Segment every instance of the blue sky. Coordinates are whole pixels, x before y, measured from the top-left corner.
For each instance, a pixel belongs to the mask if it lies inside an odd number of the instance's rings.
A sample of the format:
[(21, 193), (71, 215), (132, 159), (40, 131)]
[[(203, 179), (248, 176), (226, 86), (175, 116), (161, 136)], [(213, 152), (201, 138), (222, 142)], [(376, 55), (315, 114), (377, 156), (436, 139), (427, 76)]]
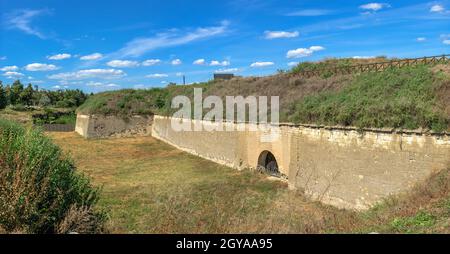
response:
[(169, 82), (181, 83), (184, 74), (188, 83), (210, 80), (214, 72), (230, 72), (244, 76), (257, 76), (274, 74), (277, 69), (287, 69), (297, 62), (318, 60), (327, 57), (369, 57), (383, 55), (391, 57), (415, 57), (450, 53), (450, 1), (385, 1), (381, 2), (361, 1), (272, 1), (263, 0), (195, 1), (116, 1), (0, 0), (1, 17), (0, 26), (0, 80), (9, 85), (18, 77), (25, 83), (31, 83), (47, 89), (81, 89), (88, 92), (96, 92), (113, 89), (163, 87)]

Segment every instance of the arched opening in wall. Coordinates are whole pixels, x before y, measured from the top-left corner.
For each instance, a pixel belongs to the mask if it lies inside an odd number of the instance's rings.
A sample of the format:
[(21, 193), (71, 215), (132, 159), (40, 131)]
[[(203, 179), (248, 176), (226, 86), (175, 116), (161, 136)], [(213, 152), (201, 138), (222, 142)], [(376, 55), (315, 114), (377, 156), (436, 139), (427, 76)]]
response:
[(280, 177), (281, 175), (278, 168), (278, 164), (274, 155), (269, 151), (265, 150), (259, 156), (257, 169), (266, 173), (271, 174), (269, 175)]

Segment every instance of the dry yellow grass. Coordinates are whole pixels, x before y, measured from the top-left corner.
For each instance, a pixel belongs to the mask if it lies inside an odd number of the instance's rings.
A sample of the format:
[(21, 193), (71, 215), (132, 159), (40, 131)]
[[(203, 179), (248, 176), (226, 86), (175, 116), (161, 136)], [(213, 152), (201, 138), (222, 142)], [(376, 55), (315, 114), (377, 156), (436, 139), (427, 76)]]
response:
[(449, 190), (448, 185), (443, 185), (450, 177), (448, 172), (424, 185), (411, 194), (389, 202), (363, 213), (341, 210), (308, 200), (300, 193), (288, 190), (285, 183), (266, 179), (264, 175), (246, 170), (239, 171), (225, 167), (178, 150), (151, 137), (143, 137), (87, 140), (74, 133), (49, 133), (56, 143), (69, 153), (75, 161), (77, 168), (91, 177), (95, 185), (103, 187), (100, 205), (108, 210), (110, 215), (109, 230), (113, 233), (305, 233), (348, 232), (448, 232), (450, 210), (448, 194)]
[(143, 137), (112, 139), (86, 140), (74, 133), (50, 133), (51, 138), (74, 158), (78, 169), (93, 178), (94, 184), (103, 186), (102, 197), (100, 204), (110, 211), (110, 228), (112, 232), (121, 233), (238, 233), (247, 232), (326, 232), (331, 228), (345, 230), (338, 223), (339, 217), (347, 217), (354, 214), (307, 201), (301, 194), (287, 190), (286, 183), (268, 180), (264, 175), (248, 171), (237, 171), (185, 153), (150, 137)]

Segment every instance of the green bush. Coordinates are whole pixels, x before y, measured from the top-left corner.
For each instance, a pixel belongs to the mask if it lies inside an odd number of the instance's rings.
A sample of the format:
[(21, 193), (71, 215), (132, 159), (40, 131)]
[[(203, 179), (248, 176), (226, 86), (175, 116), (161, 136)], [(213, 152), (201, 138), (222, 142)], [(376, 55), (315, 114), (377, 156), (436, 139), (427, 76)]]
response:
[(0, 120), (0, 227), (7, 232), (42, 233), (66, 233), (70, 231), (77, 231), (81, 233), (94, 233), (103, 232), (106, 216), (104, 212), (95, 210), (94, 205), (98, 202), (99, 190), (91, 185), (89, 179), (77, 172), (72, 160), (63, 155), (59, 147), (52, 143), (50, 139), (42, 134), (40, 130), (27, 129), (17, 124), (4, 120)]
[(27, 107), (22, 104), (18, 104), (14, 105), (11, 105), (10, 108), (15, 111), (26, 111), (28, 110)]
[(71, 124), (75, 125), (76, 123), (76, 116), (75, 112), (68, 112), (54, 111), (50, 109), (45, 109), (44, 113), (35, 114), (31, 117), (33, 117), (33, 122), (35, 125), (50, 124)]
[(436, 217), (429, 213), (425, 211), (421, 211), (412, 217), (399, 218), (395, 218), (391, 223), (391, 227), (398, 232), (405, 232), (409, 233), (412, 232), (416, 232), (417, 230), (424, 229), (428, 228), (432, 226), (436, 223)]
[(337, 92), (323, 92), (313, 96), (308, 96), (296, 104), (292, 114), (288, 119), (295, 122), (331, 125), (337, 125), (380, 128), (387, 127), (410, 129), (415, 129), (420, 127), (437, 131), (442, 131), (449, 128), (450, 116), (446, 115), (440, 107), (435, 92), (438, 86), (445, 81), (434, 75), (430, 69), (425, 66), (417, 66), (388, 70), (376, 73), (366, 73), (356, 76), (350, 85)]

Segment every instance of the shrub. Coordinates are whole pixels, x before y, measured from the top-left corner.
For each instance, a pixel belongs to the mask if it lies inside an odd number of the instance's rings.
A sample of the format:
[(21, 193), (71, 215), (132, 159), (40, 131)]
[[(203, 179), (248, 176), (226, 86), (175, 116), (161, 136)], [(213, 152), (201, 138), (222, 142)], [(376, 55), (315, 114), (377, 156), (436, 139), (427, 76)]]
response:
[(11, 108), (12, 110), (17, 111), (27, 111), (27, 107), (22, 104), (15, 104), (17, 105), (12, 105)]
[[(98, 200), (99, 190), (91, 185), (89, 179), (75, 171), (75, 166), (71, 159), (63, 155), (59, 147), (52, 143), (50, 139), (42, 134), (41, 130), (27, 129), (17, 124), (4, 120), (0, 120), (0, 228), (7, 232), (44, 233), (68, 232), (60, 229), (84, 228), (89, 229), (80, 233), (95, 233), (103, 231), (107, 215), (102, 211), (96, 211), (94, 207)], [(63, 227), (60, 225), (81, 225), (90, 224), (85, 227), (71, 227), (67, 226)], [(86, 211), (74, 216), (75, 211)]]
[(398, 232), (414, 232), (421, 229), (425, 229), (430, 227), (434, 225), (436, 222), (436, 217), (429, 213), (425, 211), (421, 211), (412, 217), (400, 218), (395, 218), (391, 223), (391, 227)]

